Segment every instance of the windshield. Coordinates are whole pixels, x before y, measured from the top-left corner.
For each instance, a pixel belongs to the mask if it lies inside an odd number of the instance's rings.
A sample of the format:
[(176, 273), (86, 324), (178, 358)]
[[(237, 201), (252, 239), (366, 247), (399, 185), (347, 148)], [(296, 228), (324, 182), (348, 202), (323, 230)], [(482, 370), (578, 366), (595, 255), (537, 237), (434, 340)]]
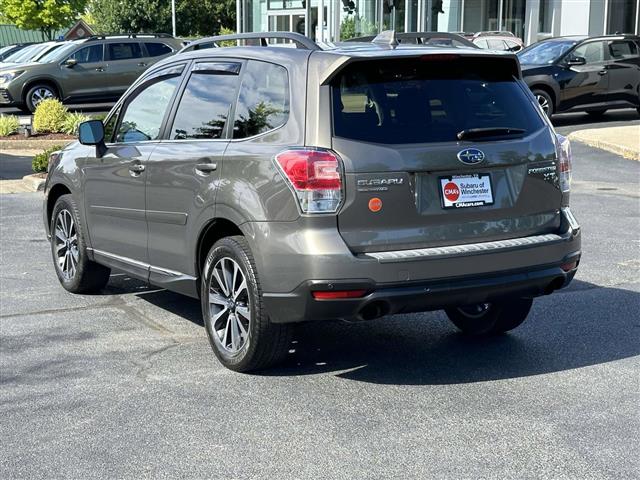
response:
[(13, 54), (9, 55), (5, 60), (5, 62), (10, 63), (27, 63), (31, 61), (36, 55), (45, 49), (50, 45), (48, 44), (37, 44), (30, 46), (26, 47)]
[(39, 63), (47, 63), (54, 62), (60, 60), (64, 58), (72, 52), (76, 45), (75, 43), (64, 43), (60, 47), (50, 51), (40, 58), (38, 60)]
[(358, 62), (346, 67), (333, 82), (334, 134), (340, 137), (372, 143), (401, 144), (440, 142), (458, 142), (458, 133), (473, 129), (484, 129), (482, 137), (503, 137), (507, 135), (526, 135), (544, 126), (529, 97), (515, 79), (512, 62), (501, 59), (463, 58), (451, 61), (413, 59)]
[(521, 64), (530, 65), (544, 65), (552, 63), (569, 50), (577, 42), (571, 41), (548, 41), (537, 43), (523, 50), (517, 54)]

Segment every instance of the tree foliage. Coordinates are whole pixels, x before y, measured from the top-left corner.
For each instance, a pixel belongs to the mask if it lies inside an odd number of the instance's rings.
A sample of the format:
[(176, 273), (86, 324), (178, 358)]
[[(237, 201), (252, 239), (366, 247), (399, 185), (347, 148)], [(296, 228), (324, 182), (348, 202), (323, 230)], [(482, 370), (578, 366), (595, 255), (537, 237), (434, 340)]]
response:
[(43, 39), (51, 40), (55, 31), (71, 26), (80, 14), (84, 12), (87, 0), (0, 0), (0, 16), (6, 21), (15, 25), (19, 28), (27, 30), (40, 30), (43, 35)]
[[(89, 0), (89, 13), (96, 21), (95, 26), (100, 33), (144, 33), (161, 32), (170, 33), (172, 29), (171, 14), (171, 0), (137, 0), (133, 2), (122, 0)], [(235, 0), (176, 0), (176, 28), (178, 36), (188, 37), (217, 34), (223, 28), (231, 28), (235, 30)]]

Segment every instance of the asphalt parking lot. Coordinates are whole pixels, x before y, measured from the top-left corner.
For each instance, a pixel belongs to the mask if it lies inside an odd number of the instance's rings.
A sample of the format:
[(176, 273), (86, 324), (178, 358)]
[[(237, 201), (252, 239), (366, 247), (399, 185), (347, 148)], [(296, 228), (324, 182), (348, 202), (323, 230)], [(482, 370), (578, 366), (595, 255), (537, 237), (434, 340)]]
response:
[(575, 143), (572, 207), (583, 228), (583, 259), (576, 279), (568, 289), (536, 301), (529, 320), (512, 334), (481, 341), (459, 335), (440, 312), (396, 316), (353, 326), (340, 323), (308, 324), (299, 329), (285, 365), (259, 375), (236, 374), (220, 367), (210, 349), (200, 318), (199, 303), (116, 274), (101, 295), (79, 296), (66, 293), (56, 281), (41, 223), (40, 193), (0, 196), (0, 290), (2, 294), (0, 317), (0, 478), (161, 478), (165, 477), (230, 478), (598, 478), (627, 479), (640, 477), (640, 242), (640, 163)]

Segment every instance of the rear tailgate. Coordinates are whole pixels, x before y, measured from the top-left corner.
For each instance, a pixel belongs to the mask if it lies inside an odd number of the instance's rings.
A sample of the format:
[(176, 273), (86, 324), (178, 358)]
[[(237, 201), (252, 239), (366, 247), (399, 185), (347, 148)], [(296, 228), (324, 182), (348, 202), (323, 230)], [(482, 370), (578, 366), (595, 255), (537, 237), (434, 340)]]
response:
[(555, 144), (551, 131), (540, 116), (513, 69), (503, 58), (460, 59), (453, 56), (428, 60), (424, 58), (362, 61), (347, 66), (332, 82), (333, 128), (332, 148), (344, 159), (346, 200), (337, 218), (341, 235), (354, 252), (395, 250), (498, 240), (552, 232), (559, 228), (562, 196), (558, 183)]

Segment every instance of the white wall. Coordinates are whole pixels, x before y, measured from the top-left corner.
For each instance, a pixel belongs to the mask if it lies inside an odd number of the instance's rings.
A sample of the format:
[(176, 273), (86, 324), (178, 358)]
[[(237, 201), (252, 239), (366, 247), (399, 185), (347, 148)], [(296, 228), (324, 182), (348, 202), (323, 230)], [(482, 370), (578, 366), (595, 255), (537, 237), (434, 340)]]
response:
[[(562, 0), (561, 6), (560, 35), (589, 35), (589, 24), (591, 1), (589, 0)], [(598, 2), (603, 0), (594, 0)]]

